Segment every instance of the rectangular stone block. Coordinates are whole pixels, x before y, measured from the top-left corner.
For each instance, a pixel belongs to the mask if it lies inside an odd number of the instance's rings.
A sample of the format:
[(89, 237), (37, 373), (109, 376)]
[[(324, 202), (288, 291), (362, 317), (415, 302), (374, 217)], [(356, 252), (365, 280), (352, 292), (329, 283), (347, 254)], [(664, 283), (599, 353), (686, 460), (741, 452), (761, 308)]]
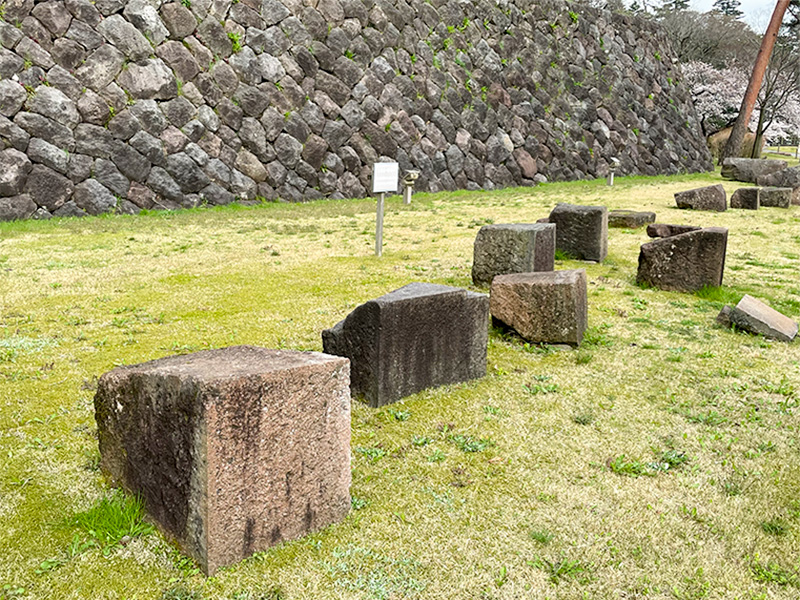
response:
[(696, 231), (702, 229), (701, 227), (694, 226), (656, 223), (648, 225), (646, 231), (648, 236), (652, 238), (664, 238), (692, 231)]
[(328, 353), (349, 358), (351, 362), (351, 389), (354, 396), (362, 396), (372, 407), (379, 407), (427, 388), (483, 377), (486, 371), (489, 299), (484, 295), (442, 285), (416, 282), (361, 305), (333, 327), (322, 332), (324, 350)]
[(473, 282), (477, 285), (489, 284), (496, 275), (514, 273), (544, 271), (552, 271), (554, 267), (554, 259), (556, 236), (556, 226), (552, 224), (518, 224), (494, 224), (481, 227), (474, 242), (474, 255), (472, 271)]
[(722, 282), (725, 260), (728, 230), (724, 228), (713, 227), (688, 232), (654, 240), (641, 246), (638, 265), (637, 284), (646, 285), (665, 290), (692, 292), (700, 289), (705, 286), (720, 286)]
[(792, 188), (768, 187), (762, 187), (760, 191), (760, 205), (766, 207), (789, 208), (792, 203), (792, 196), (793, 192)]
[(295, 539), (344, 518), (350, 507), (350, 404), (348, 360), (319, 353), (272, 350), (247, 345), (165, 358), (145, 363), (117, 368), (101, 376), (95, 400), (102, 470), (112, 483), (142, 497), (149, 514), (161, 529), (201, 565), (207, 574), (285, 540)]
[(727, 197), (723, 186), (719, 183), (718, 185), (710, 186), (679, 192), (674, 195), (678, 208), (685, 209), (701, 210), (722, 212), (727, 209)]
[(789, 318), (749, 295), (745, 295), (736, 306), (731, 309), (729, 317), (732, 323), (742, 330), (784, 342), (791, 342), (796, 336), (798, 332), (798, 324)]
[(502, 275), (495, 278), (492, 283), (490, 297), (490, 311), (494, 321), (513, 329), (523, 338), (531, 342), (540, 343), (580, 345), (588, 323), (587, 281), (584, 269), (548, 272)]
[(556, 249), (576, 259), (600, 262), (607, 256), (608, 234), (608, 209), (604, 206), (585, 206), (560, 203), (551, 211), (548, 222), (556, 224)]
[(722, 178), (751, 183), (756, 183), (759, 177), (767, 176), (785, 169), (789, 166), (785, 160), (741, 158), (730, 157), (724, 159), (721, 174)]
[(656, 215), (654, 212), (644, 211), (620, 210), (611, 210), (608, 216), (608, 226), (614, 228), (626, 228), (633, 229), (642, 227), (655, 221)]
[(738, 209), (757, 210), (760, 205), (760, 189), (756, 187), (751, 187), (749, 188), (738, 188), (733, 194), (730, 201), (730, 207), (733, 209)]

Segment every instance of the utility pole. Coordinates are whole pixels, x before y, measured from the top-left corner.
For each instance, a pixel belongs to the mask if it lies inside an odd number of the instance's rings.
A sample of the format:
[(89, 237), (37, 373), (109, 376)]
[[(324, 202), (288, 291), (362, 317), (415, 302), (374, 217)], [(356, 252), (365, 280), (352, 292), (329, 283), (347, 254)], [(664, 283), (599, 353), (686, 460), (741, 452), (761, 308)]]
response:
[(761, 44), (743, 101), (732, 131), (721, 158), (739, 157), (747, 129), (761, 86), (784, 16), (791, 0), (778, 0), (770, 22)]

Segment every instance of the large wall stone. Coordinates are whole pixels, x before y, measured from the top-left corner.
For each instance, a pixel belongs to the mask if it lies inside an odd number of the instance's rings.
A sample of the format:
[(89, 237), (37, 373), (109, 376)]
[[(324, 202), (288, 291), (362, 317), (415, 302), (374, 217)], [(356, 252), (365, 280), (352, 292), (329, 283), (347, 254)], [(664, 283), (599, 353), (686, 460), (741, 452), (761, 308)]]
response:
[[(278, 0), (188, 3), (135, 0), (7, 2), (0, 26), (0, 142), (26, 155), (36, 173), (46, 168), (47, 189), (19, 189), (20, 168), (0, 192), (6, 218), (29, 214), (31, 200), (38, 206), (35, 215), (45, 218), (63, 206), (108, 207), (107, 193), (119, 199), (111, 206), (171, 208), (257, 199), (300, 201), (365, 195), (370, 187), (371, 162), (389, 158), (421, 173), (415, 189), (426, 191), (491, 188), (606, 176), (612, 157), (620, 161), (619, 173), (652, 175), (711, 169), (711, 162), (689, 94), (665, 34), (653, 23), (559, 0), (494, 2), (487, 0), (323, 0), (313, 5)], [(86, 191), (104, 187), (100, 202), (89, 202)], [(88, 157), (115, 163), (93, 165)]]

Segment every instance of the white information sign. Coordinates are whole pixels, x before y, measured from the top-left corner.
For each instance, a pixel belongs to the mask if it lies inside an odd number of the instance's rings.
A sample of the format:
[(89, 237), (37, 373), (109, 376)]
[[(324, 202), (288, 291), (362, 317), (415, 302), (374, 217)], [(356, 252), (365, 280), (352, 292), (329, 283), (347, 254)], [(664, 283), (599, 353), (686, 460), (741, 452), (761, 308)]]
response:
[(373, 193), (377, 193), (394, 192), (398, 191), (399, 165), (397, 162), (382, 162), (373, 164)]

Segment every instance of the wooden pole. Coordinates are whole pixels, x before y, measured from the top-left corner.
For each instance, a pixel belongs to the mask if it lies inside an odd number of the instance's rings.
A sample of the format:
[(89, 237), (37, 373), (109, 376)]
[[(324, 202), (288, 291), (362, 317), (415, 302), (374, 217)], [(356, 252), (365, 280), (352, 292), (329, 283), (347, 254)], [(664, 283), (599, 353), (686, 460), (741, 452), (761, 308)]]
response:
[(786, 11), (791, 0), (778, 0), (767, 30), (764, 35), (741, 107), (732, 131), (721, 158), (739, 157), (747, 129), (761, 86), (765, 72), (767, 67)]

